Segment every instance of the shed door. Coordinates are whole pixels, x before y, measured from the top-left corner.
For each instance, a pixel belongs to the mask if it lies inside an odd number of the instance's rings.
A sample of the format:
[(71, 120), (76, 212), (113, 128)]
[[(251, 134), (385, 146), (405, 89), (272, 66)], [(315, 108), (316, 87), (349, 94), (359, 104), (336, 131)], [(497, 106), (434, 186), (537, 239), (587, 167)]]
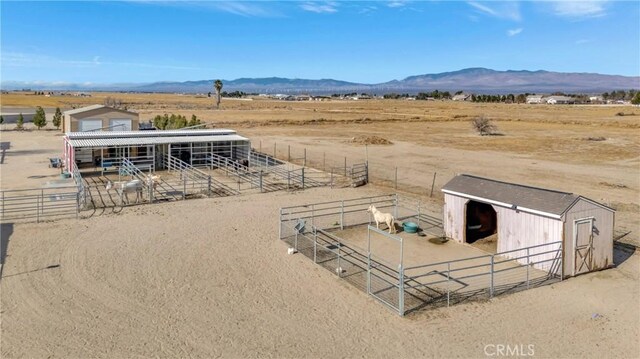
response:
[(585, 218), (583, 219), (578, 219), (574, 221), (574, 246), (575, 250), (574, 263), (574, 270), (573, 275), (577, 275), (583, 273), (590, 272), (593, 267), (593, 218)]
[(131, 131), (131, 123), (132, 123), (131, 119), (111, 119), (109, 124), (111, 132), (112, 131)]
[(100, 119), (84, 119), (78, 121), (78, 131), (80, 132), (87, 131), (98, 130), (102, 128), (102, 120)]

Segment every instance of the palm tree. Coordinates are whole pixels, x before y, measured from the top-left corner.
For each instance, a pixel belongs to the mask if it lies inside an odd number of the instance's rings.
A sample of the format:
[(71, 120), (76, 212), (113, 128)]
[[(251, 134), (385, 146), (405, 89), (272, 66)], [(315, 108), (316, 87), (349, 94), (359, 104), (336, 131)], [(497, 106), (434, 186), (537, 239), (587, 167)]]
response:
[(223, 85), (222, 81), (218, 79), (214, 83), (214, 87), (216, 94), (216, 101), (217, 109), (219, 109), (219, 107), (221, 99), (221, 91), (223, 87)]

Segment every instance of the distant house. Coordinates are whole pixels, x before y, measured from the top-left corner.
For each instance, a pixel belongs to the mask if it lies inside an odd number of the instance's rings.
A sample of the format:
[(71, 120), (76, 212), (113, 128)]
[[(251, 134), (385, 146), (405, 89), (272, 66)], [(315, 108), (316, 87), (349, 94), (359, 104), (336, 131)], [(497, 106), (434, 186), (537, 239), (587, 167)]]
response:
[(462, 93), (463, 94), (458, 94), (453, 96), (452, 99), (454, 101), (469, 101), (471, 100), (471, 96), (470, 94)]
[(544, 100), (548, 104), (574, 104), (576, 100), (572, 98), (567, 96), (548, 96), (550, 97), (545, 97)]
[(80, 132), (101, 130), (108, 131), (135, 131), (139, 130), (139, 116), (137, 113), (118, 109), (102, 105), (92, 105), (84, 107), (63, 112), (63, 119), (62, 128), (63, 132)]
[(604, 100), (602, 96), (590, 96), (589, 99), (590, 103), (597, 103), (599, 104), (604, 103)]
[(526, 97), (526, 103), (529, 104), (539, 104), (543, 102), (543, 95), (531, 95)]

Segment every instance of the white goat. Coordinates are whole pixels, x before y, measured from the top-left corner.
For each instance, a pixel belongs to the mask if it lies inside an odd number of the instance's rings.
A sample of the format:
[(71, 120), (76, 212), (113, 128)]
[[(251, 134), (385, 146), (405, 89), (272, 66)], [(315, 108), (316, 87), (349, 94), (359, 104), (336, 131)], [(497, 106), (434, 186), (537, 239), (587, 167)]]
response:
[(372, 213), (376, 222), (377, 227), (379, 230), (379, 223), (386, 223), (389, 229), (389, 233), (396, 233), (395, 220), (391, 213), (384, 213), (376, 209), (375, 205), (370, 205), (366, 212)]
[(161, 180), (161, 177), (158, 175), (146, 175), (147, 185), (155, 190), (158, 184)]
[[(128, 193), (136, 192), (136, 205), (142, 196), (143, 183), (140, 179), (135, 179), (130, 181), (114, 182), (108, 181), (106, 185), (106, 190), (108, 191), (115, 188), (121, 199), (121, 201), (124, 205), (124, 200), (126, 197), (126, 203), (129, 205), (130, 201), (128, 197)], [(122, 197), (124, 193), (124, 198)]]

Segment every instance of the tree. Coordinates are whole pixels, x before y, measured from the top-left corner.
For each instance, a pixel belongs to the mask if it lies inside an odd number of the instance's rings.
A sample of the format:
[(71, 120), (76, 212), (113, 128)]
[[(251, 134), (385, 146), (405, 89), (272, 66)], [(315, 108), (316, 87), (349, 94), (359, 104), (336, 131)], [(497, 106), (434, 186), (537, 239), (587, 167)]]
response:
[(44, 111), (42, 107), (38, 106), (37, 106), (35, 115), (33, 117), (33, 122), (34, 124), (37, 128), (39, 130), (47, 124), (45, 111)]
[(16, 129), (19, 130), (23, 130), (24, 118), (22, 114), (23, 113), (20, 113), (17, 120), (16, 125)]
[(57, 107), (55, 111), (55, 112), (54, 116), (52, 120), (52, 124), (57, 128), (55, 129), (59, 129), (60, 126), (62, 121), (62, 115), (61, 111), (59, 107)]
[(214, 83), (214, 87), (216, 94), (216, 106), (218, 110), (219, 108), (219, 107), (221, 99), (221, 91), (223, 87), (223, 85), (222, 81), (218, 79)]
[(490, 119), (484, 116), (477, 116), (472, 121), (472, 127), (482, 136), (494, 134), (497, 129), (497, 127), (491, 123)]
[(640, 105), (640, 92), (636, 92), (635, 95), (631, 101), (632, 104), (636, 105)]

